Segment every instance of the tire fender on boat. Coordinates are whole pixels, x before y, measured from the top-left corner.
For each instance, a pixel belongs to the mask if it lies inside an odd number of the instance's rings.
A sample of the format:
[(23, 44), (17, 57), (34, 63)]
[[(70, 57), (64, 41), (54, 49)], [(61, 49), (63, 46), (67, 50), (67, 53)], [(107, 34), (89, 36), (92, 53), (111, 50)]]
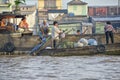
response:
[(103, 45), (98, 45), (97, 47), (96, 45), (97, 52), (100, 53), (104, 53), (106, 50), (105, 46)]
[(7, 52), (13, 52), (15, 48), (14, 44), (10, 42), (6, 43), (4, 46), (4, 50)]

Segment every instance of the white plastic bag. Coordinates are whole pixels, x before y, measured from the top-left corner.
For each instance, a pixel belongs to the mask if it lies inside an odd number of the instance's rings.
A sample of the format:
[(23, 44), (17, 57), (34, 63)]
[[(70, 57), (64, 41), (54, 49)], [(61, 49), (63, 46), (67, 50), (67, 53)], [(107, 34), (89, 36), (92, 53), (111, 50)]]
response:
[(63, 33), (59, 36), (61, 36), (61, 38), (65, 38), (65, 33)]
[(84, 46), (88, 46), (88, 40), (84, 38), (81, 38), (79, 41), (81, 44), (82, 42)]

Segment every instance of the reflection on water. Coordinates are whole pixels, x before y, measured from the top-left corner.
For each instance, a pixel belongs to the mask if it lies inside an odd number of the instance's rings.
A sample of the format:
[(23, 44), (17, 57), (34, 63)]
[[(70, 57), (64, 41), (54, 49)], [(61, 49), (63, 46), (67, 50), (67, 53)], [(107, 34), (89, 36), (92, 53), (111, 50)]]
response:
[(43, 57), (37, 56), (39, 57), (21, 56), (23, 57), (0, 57), (0, 80), (120, 80), (120, 58), (116, 56), (87, 56), (69, 57)]

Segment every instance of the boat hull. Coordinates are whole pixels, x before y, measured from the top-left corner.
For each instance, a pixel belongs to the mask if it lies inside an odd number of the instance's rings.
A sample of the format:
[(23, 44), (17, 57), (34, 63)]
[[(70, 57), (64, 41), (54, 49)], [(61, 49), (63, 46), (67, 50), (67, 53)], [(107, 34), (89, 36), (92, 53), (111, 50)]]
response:
[(61, 49), (56, 49), (46, 50), (42, 50), (39, 54), (39, 55), (44, 56), (49, 56), (47, 55), (52, 56), (75, 56), (90, 55), (96, 55), (100, 54), (105, 55), (120, 55), (120, 44), (118, 43), (119, 44), (114, 44), (104, 45), (105, 47), (105, 51), (102, 52), (98, 51), (97, 47), (98, 48), (97, 46), (91, 46), (79, 48), (75, 48)]
[[(43, 49), (33, 55), (46, 56), (73, 56), (88, 55), (92, 55), (101, 54), (108, 55), (106, 54), (111, 55), (120, 55), (120, 34), (115, 34), (115, 44), (103, 45), (105, 46), (105, 51), (101, 52), (97, 50), (97, 46), (89, 46), (78, 48), (73, 48), (75, 47), (70, 48), (58, 49)], [(0, 34), (1, 40), (0, 45), (9, 41), (11, 39), (11, 40), (15, 46), (15, 50), (12, 52), (0, 51), (0, 55), (29, 55), (29, 54), (32, 49), (33, 48), (41, 42), (39, 38), (39, 36), (24, 35), (20, 35), (16, 36), (5, 34)], [(95, 38), (98, 42), (99, 40), (99, 44), (103, 43), (104, 44), (105, 44), (105, 35), (103, 34), (97, 34), (95, 35), (84, 35), (80, 36), (72, 35), (67, 35), (65, 39), (63, 40), (72, 41), (77, 41), (81, 38)], [(8, 39), (2, 42), (2, 38), (4, 39), (6, 35), (6, 37), (10, 36), (10, 39), (8, 38), (6, 38)], [(45, 46), (51, 45), (51, 42), (50, 42), (46, 45)]]

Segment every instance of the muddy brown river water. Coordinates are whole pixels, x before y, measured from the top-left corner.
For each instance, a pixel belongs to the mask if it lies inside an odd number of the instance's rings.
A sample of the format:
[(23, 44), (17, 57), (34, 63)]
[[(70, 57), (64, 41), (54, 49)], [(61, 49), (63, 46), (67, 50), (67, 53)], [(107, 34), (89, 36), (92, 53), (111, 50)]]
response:
[(45, 56), (43, 57), (37, 56), (39, 57), (24, 56), (20, 56), (22, 57), (0, 57), (0, 80), (120, 80), (120, 56), (84, 56), (62, 57), (49, 57)]

